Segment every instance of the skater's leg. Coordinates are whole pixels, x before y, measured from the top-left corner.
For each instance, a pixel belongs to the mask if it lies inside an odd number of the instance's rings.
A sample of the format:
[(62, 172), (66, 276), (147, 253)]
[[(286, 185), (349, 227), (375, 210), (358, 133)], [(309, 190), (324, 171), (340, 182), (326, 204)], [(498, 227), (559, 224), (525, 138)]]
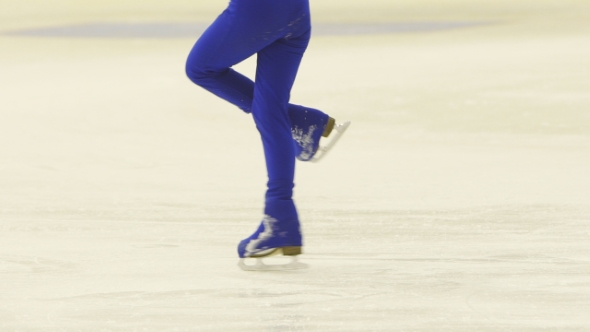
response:
[[(254, 82), (229, 67), (249, 57), (260, 48), (265, 47), (265, 42), (255, 46), (242, 44), (242, 39), (253, 39), (243, 34), (246, 29), (236, 22), (238, 16), (243, 15), (230, 4), (229, 8), (220, 15), (217, 19), (205, 32), (197, 42), (189, 55), (186, 65), (186, 72), (191, 81), (218, 96), (235, 105), (247, 113), (251, 113), (254, 96)], [(288, 104), (287, 108), (294, 145), (294, 155), (301, 160), (310, 160), (317, 148), (321, 133), (325, 130), (329, 120), (329, 116), (319, 110), (298, 105)], [(257, 35), (254, 31), (252, 35)]]
[(253, 117), (262, 139), (268, 176), (268, 187), (265, 198), (265, 218), (256, 232), (248, 238), (239, 243), (238, 250), (239, 257), (253, 257), (257, 255), (262, 256), (280, 248), (285, 255), (286, 247), (293, 256), (301, 253), (302, 239), (298, 215), (292, 198), (294, 183), (295, 161), (295, 146), (292, 142), (291, 125), (288, 114), (288, 102), (291, 88), (295, 79), (300, 62), (309, 40), (309, 31), (296, 38), (280, 39), (259, 52), (257, 67), (256, 80), (252, 110)]
[[(186, 71), (187, 75), (192, 82), (236, 106), (246, 113), (251, 113), (254, 90), (254, 82), (249, 78), (236, 71), (231, 68), (236, 63), (231, 63), (226, 67), (222, 67), (218, 69), (207, 69), (206, 57), (201, 54), (203, 50), (211, 50), (204, 42), (198, 43), (203, 40), (199, 38), (199, 42), (195, 45), (188, 58), (186, 65)], [(314, 118), (327, 119), (328, 115), (319, 110), (312, 108), (294, 104), (288, 104), (288, 110), (289, 118), (294, 122), (296, 122), (307, 114), (311, 114)], [(229, 62), (224, 63), (217, 59), (215, 60), (222, 66)]]
[[(244, 6), (239, 6), (239, 1), (232, 1), (227, 8), (208, 28), (197, 41), (189, 54), (186, 65), (186, 73), (191, 81), (227, 101), (237, 106), (246, 112), (250, 113), (254, 87), (253, 81), (230, 68), (234, 65), (248, 58), (273, 41), (255, 40), (259, 33), (254, 25), (249, 24), (247, 19), (250, 14)], [(253, 42), (245, 44), (245, 40)]]
[(262, 138), (269, 181), (266, 196), (265, 214), (281, 221), (289, 222), (298, 220), (296, 211), (292, 199), (295, 164), (295, 148), (292, 142), (291, 123), (288, 113), (288, 103), (291, 89), (293, 84), (303, 55), (309, 41), (309, 30), (295, 38), (283, 38), (266, 47), (258, 53), (256, 80), (252, 110), (254, 120)]
[[(195, 44), (188, 57), (186, 65), (186, 73), (191, 81), (236, 106), (247, 113), (251, 112), (254, 90), (254, 81), (230, 68), (249, 57), (268, 44), (264, 39), (260, 42), (249, 44), (244, 43), (244, 40), (252, 40), (253, 36), (248, 36), (244, 33), (253, 28), (237, 21), (242, 15), (242, 8), (230, 2), (230, 5), (203, 34)], [(305, 123), (305, 117), (317, 119), (321, 122), (327, 121), (328, 115), (316, 109), (292, 104), (288, 104), (289, 119), (294, 123)], [(251, 34), (255, 36), (256, 32)]]

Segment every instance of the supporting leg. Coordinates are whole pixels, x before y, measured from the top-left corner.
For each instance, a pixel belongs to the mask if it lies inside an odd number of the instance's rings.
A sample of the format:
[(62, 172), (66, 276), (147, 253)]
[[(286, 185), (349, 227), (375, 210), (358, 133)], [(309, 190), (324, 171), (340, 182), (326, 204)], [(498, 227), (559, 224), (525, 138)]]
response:
[(262, 138), (269, 181), (266, 196), (266, 206), (265, 213), (281, 221), (298, 220), (292, 200), (293, 185), (295, 166), (295, 148), (292, 142), (291, 123), (288, 114), (288, 104), (291, 89), (295, 79), (300, 63), (309, 41), (309, 31), (300, 36), (289, 39), (280, 39), (263, 49), (258, 54), (256, 81), (252, 111), (254, 120)]

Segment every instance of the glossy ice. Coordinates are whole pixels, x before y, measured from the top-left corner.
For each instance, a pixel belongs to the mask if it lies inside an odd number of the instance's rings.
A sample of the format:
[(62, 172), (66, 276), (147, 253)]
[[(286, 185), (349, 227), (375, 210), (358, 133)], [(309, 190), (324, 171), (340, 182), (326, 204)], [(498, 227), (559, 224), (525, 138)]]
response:
[[(320, 108), (340, 120), (350, 120), (354, 123), (330, 155), (319, 164), (298, 163), (296, 197), (304, 229), (306, 271), (247, 273), (237, 267), (236, 243), (251, 233), (261, 220), (265, 175), (261, 145), (251, 117), (194, 86), (184, 76), (184, 60), (195, 40), (168, 32), (153, 36), (16, 36), (13, 31), (48, 31), (56, 27), (99, 26), (151, 26), (206, 25), (226, 4), (221, 1), (89, 1), (80, 4), (64, 0), (48, 1), (0, 1), (8, 10), (0, 14), (0, 198), (0, 331), (590, 331), (590, 79), (590, 5), (580, 1), (454, 1), (328, 0), (312, 2), (317, 26), (410, 26), (410, 31), (338, 34), (328, 31), (313, 38), (293, 91), (292, 101)], [(238, 69), (253, 76), (254, 60), (238, 64)]]

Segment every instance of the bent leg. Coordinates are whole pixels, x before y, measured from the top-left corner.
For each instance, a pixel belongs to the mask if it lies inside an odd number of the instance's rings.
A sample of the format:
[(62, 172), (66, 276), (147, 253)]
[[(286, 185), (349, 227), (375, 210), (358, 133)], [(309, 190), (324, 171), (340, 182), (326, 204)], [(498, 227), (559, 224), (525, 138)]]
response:
[[(254, 94), (254, 82), (247, 77), (235, 71), (231, 67), (251, 56), (267, 45), (264, 41), (253, 44), (244, 43), (244, 40), (251, 40), (252, 36), (246, 35), (248, 28), (237, 22), (237, 17), (242, 14), (231, 4), (203, 34), (196, 43), (189, 54), (186, 64), (186, 73), (190, 80), (194, 83), (236, 106), (246, 113), (251, 113)], [(289, 117), (292, 123), (301, 123), (303, 118), (311, 116), (314, 118), (327, 119), (328, 115), (316, 109), (292, 104), (288, 104)]]
[(269, 43), (260, 42), (255, 45), (244, 44), (244, 40), (251, 40), (257, 32), (247, 25), (243, 23), (241, 17), (248, 14), (241, 11), (235, 3), (231, 2), (229, 6), (208, 28), (197, 41), (189, 54), (186, 65), (186, 73), (191, 81), (223, 99), (239, 107), (246, 112), (250, 114), (254, 86), (251, 80), (230, 68), (234, 65), (248, 58), (267, 45)]

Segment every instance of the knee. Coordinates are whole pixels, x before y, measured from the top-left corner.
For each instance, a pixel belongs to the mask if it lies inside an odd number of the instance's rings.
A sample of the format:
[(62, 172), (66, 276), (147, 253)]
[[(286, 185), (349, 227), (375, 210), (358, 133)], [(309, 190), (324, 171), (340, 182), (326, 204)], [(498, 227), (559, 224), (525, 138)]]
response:
[(187, 76), (194, 84), (201, 85), (203, 81), (211, 76), (210, 72), (205, 67), (200, 61), (194, 61), (197, 60), (190, 57), (189, 58), (186, 63), (185, 70)]
[(185, 70), (186, 74), (189, 79), (194, 83), (199, 86), (204, 87), (208, 86), (210, 81), (214, 80), (223, 75), (230, 69), (228, 68), (223, 68), (221, 69), (213, 68), (201, 62), (195, 62), (190, 59), (186, 62)]

